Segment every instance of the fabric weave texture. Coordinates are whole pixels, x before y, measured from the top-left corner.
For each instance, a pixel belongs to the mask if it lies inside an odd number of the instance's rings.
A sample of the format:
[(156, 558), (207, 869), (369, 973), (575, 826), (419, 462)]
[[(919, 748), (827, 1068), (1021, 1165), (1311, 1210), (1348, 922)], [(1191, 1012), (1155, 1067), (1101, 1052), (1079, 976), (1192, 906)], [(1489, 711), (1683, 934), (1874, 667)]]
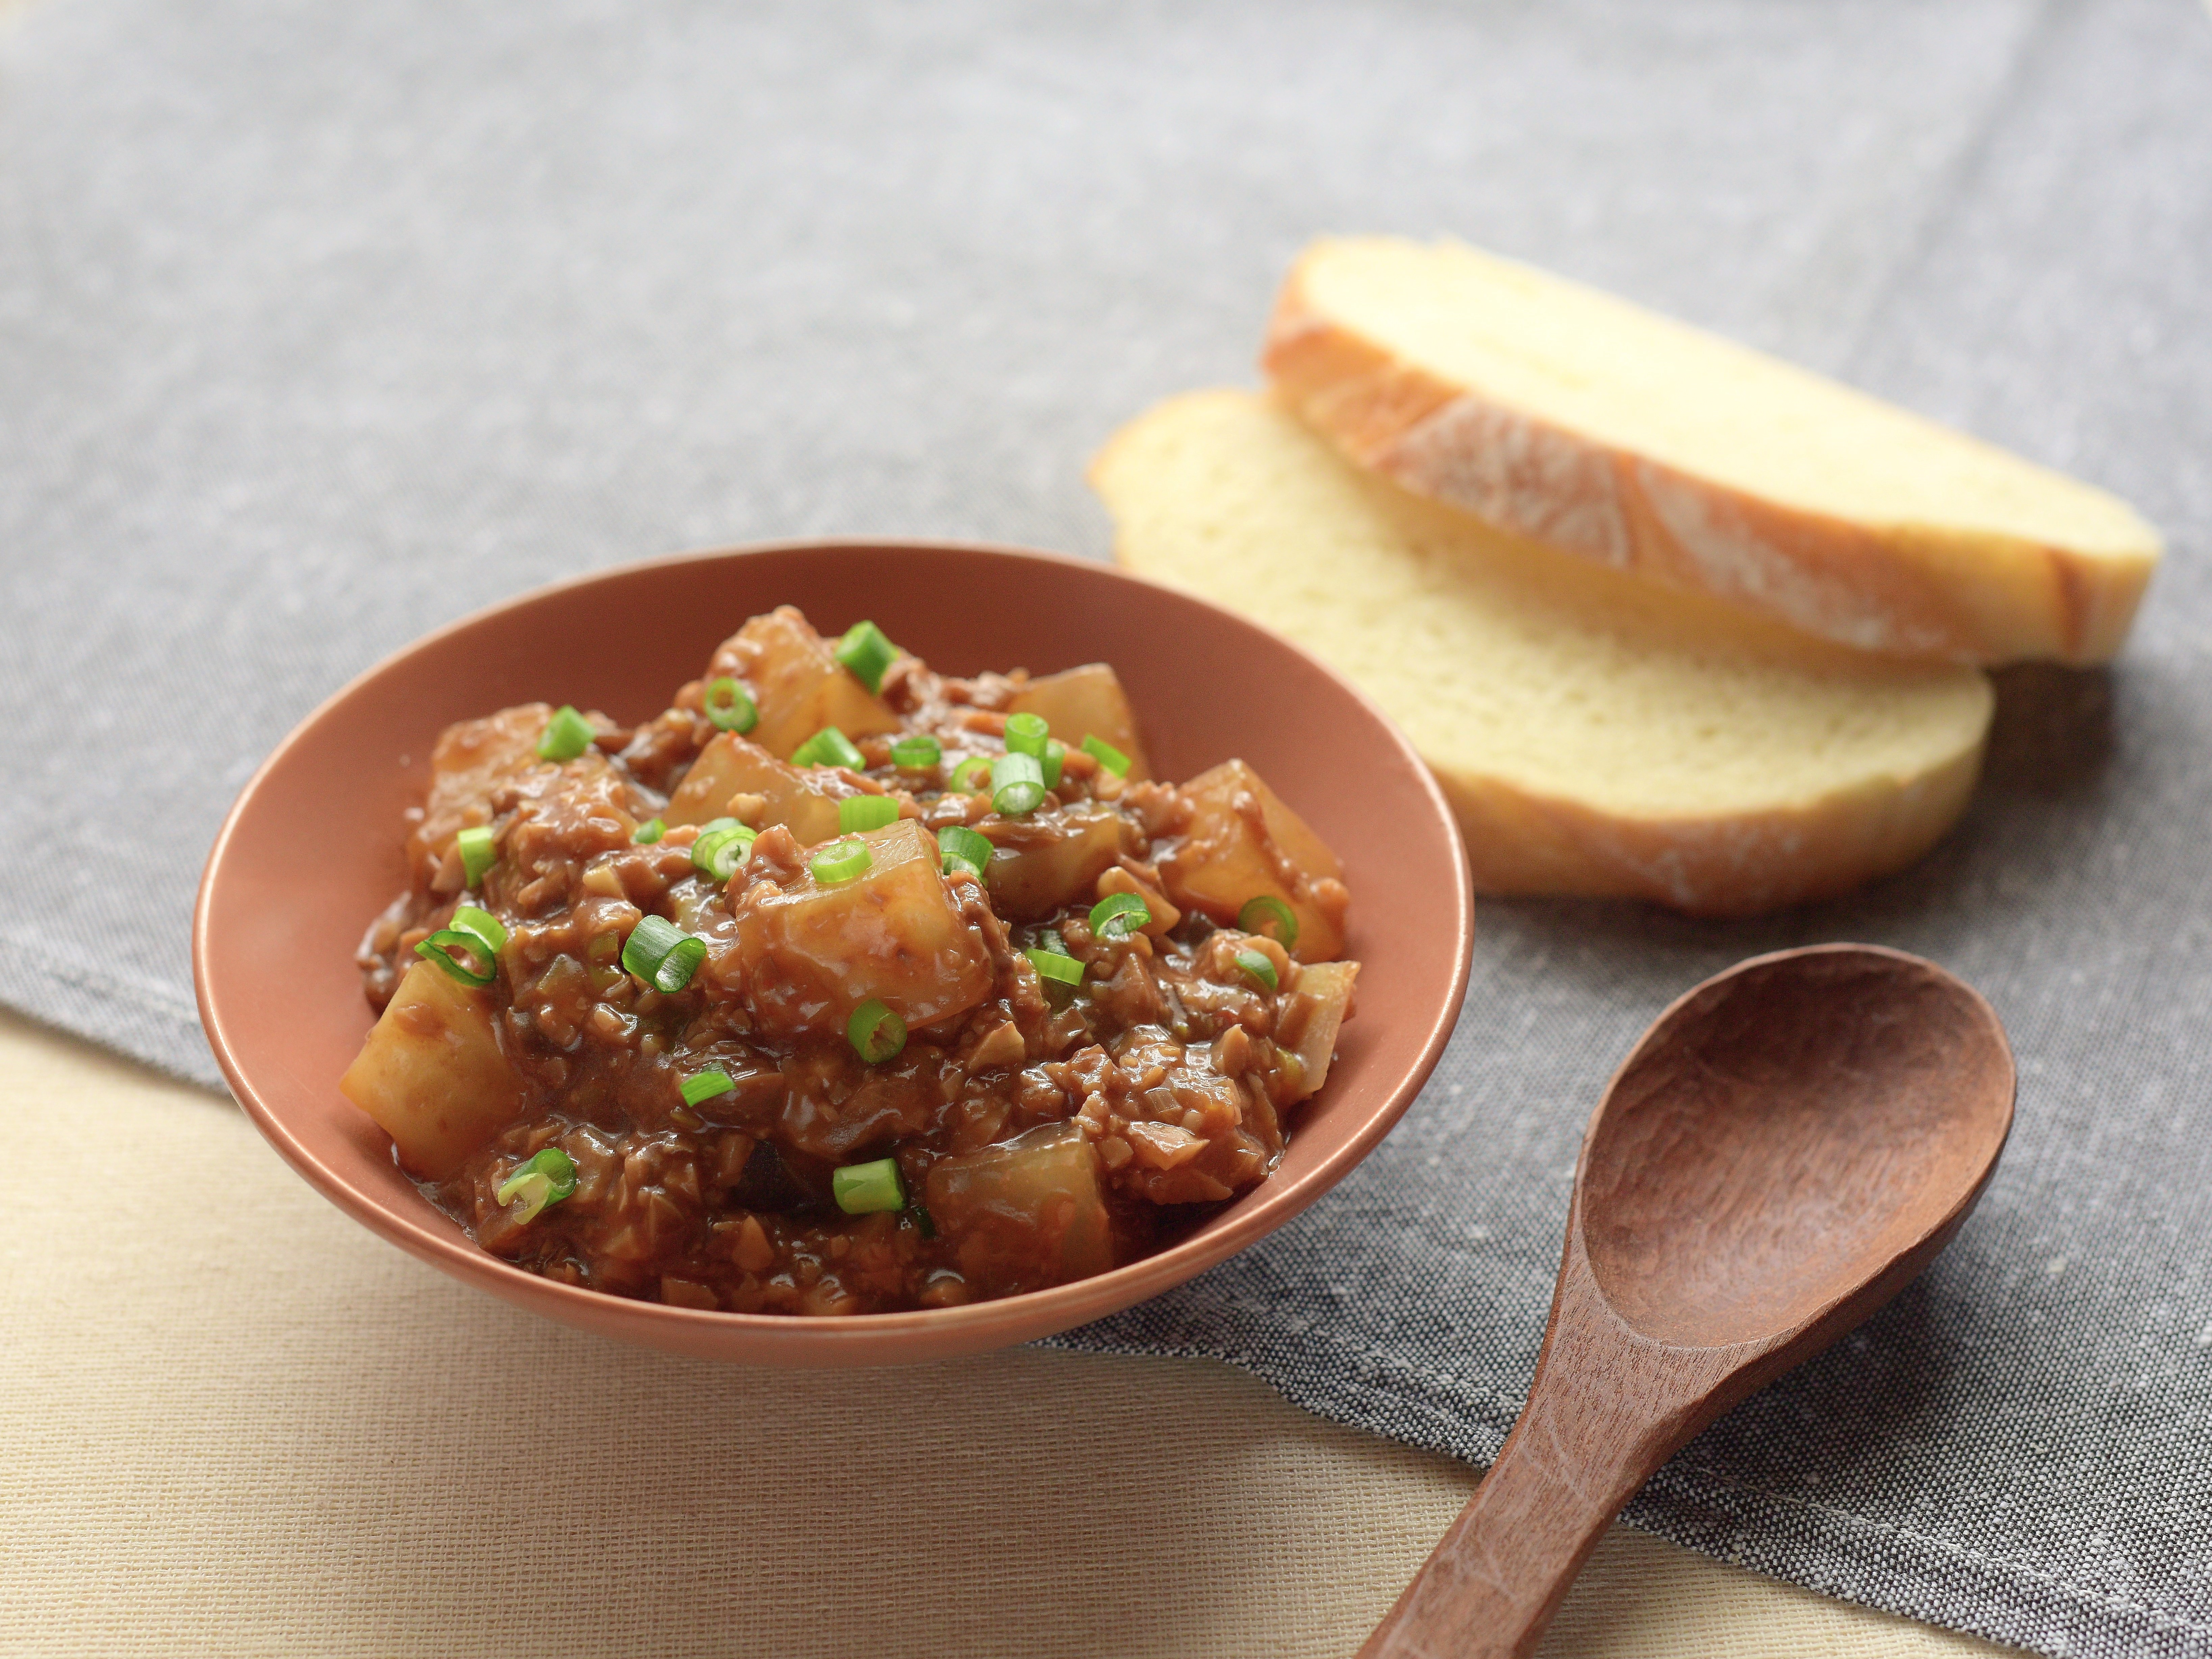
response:
[(1936, 957), (1991, 997), (2021, 1061), (2019, 1125), (1993, 1188), (1946, 1256), (1861, 1333), (1735, 1411), (1674, 1460), (1630, 1510), (1639, 1525), (1821, 1591), (2056, 1655), (2212, 1655), (2212, 1120), (2206, 1090), (2212, 934), (2203, 828), (2212, 818), (2212, 15), (2184, 0), (1501, 4), (948, 4), (847, 9), (553, 0), (526, 8), (43, 0), (0, 14), (0, 676), (11, 788), (0, 799), (0, 999), (204, 1083), (216, 1079), (192, 1013), (186, 925), (200, 862), (234, 792), (287, 729), (345, 678), (439, 622), (550, 579), (678, 548), (828, 533), (978, 538), (1105, 555), (1109, 534), (1081, 468), (1115, 426), (1171, 392), (1249, 380), (1272, 289), (1299, 246), (1326, 231), (1458, 234), (1765, 347), (2123, 493), (2172, 544), (2129, 650), (2112, 671), (2006, 670), (1990, 771), (1962, 827), (1917, 868), (1848, 900), (1750, 923), (1698, 923), (1625, 905), (1484, 903), (1471, 994), (1449, 1056), (1397, 1133), (1308, 1217), (1182, 1291), (1064, 1340), (1073, 1346), (1225, 1357), (1326, 1416), (1480, 1462), (1500, 1444), (1534, 1366), (1581, 1127), (1615, 1060), (1674, 994), (1748, 953), (1832, 938), (1884, 942)]

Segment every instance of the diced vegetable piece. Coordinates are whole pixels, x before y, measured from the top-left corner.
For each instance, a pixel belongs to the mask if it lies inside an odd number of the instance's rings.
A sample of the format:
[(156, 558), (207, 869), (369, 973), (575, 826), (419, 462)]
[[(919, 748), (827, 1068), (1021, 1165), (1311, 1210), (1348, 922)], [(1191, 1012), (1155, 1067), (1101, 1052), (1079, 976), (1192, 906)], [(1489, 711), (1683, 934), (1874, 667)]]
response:
[(1270, 895), (1288, 904), (1297, 922), (1297, 939), (1291, 952), (1299, 962), (1314, 963), (1334, 959), (1343, 950), (1344, 892), (1338, 860), (1323, 842), (1243, 760), (1231, 760), (1206, 771), (1184, 787), (1198, 809), (1182, 842), (1158, 862), (1168, 896), (1180, 906), (1199, 908), (1221, 925), (1233, 925), (1247, 903), (1256, 896)]
[(721, 890), (701, 882), (679, 882), (667, 891), (666, 898), (672, 921), (684, 933), (702, 937), (715, 926), (714, 901), (720, 896)]
[(986, 875), (994, 908), (1001, 917), (1018, 921), (1042, 920), (1066, 906), (1091, 897), (1097, 879), (1122, 852), (1123, 817), (1108, 807), (1071, 807), (1018, 819), (986, 818), (983, 830), (995, 847)]
[(1003, 1143), (939, 1159), (927, 1177), (926, 1204), (939, 1232), (960, 1239), (959, 1264), (963, 1274), (986, 1295), (1005, 1294), (1063, 1283), (1109, 1270), (1115, 1264), (1111, 1227), (1102, 1193), (1097, 1153), (1078, 1125), (1071, 1121), (1044, 1125)]
[(871, 998), (880, 1001), (913, 1029), (964, 1012), (988, 996), (996, 978), (987, 941), (963, 915), (940, 871), (938, 842), (917, 820), (905, 819), (861, 836), (872, 854), (869, 867), (856, 878), (827, 886), (803, 871), (784, 886), (760, 883), (739, 895), (733, 908), (736, 941), (753, 1018), (764, 1030), (843, 1036), (851, 1014)]
[(1282, 1014), (1277, 1040), (1297, 1052), (1304, 1069), (1296, 1098), (1304, 1098), (1316, 1092), (1326, 1080), (1340, 1026), (1350, 1014), (1358, 963), (1349, 961), (1313, 963), (1300, 969), (1297, 989)]
[(490, 1000), (483, 993), (455, 981), (425, 960), (410, 967), (361, 1051), (339, 1081), (340, 1091), (390, 1134), (407, 1169), (430, 1180), (443, 1179), (525, 1111), (526, 1086), (498, 1045)]
[(515, 775), (542, 764), (535, 753), (538, 739), (552, 712), (546, 703), (532, 703), (506, 709), (488, 717), (459, 722), (447, 728), (435, 743), (430, 757), (430, 779), (423, 818), (407, 836), (407, 854), (417, 881), (425, 881), (453, 848), (469, 807), (484, 805), (495, 788)]
[(1176, 1170), (1194, 1160), (1206, 1150), (1209, 1142), (1182, 1127), (1148, 1121), (1131, 1123), (1125, 1133), (1139, 1164), (1149, 1169), (1164, 1171)]
[(797, 609), (786, 606), (750, 620), (716, 652), (709, 678), (729, 675), (740, 678), (750, 688), (760, 717), (749, 736), (769, 754), (783, 759), (823, 727), (836, 726), (851, 739), (900, 730), (899, 719), (838, 660), (833, 643), (822, 638)]
[(672, 796), (664, 815), (669, 825), (702, 824), (731, 813), (732, 798), (742, 794), (758, 795), (765, 805), (747, 818), (755, 830), (779, 823), (787, 824), (802, 845), (811, 845), (839, 834), (838, 799), (853, 793), (849, 786), (828, 771), (800, 769), (778, 759), (746, 737), (723, 732), (708, 743)]
[(1094, 735), (1130, 757), (1129, 781), (1141, 781), (1150, 775), (1131, 706), (1112, 667), (1097, 662), (1031, 680), (1008, 704), (1009, 713), (1034, 713), (1047, 720), (1052, 734), (1072, 750), (1080, 749), (1085, 738)]

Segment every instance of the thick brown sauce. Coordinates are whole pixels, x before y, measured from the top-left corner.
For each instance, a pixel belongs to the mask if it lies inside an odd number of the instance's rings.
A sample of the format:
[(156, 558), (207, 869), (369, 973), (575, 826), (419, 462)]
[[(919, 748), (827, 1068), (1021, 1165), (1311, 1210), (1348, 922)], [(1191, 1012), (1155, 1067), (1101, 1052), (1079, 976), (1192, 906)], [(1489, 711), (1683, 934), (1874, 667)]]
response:
[[(895, 1059), (866, 1065), (842, 1035), (845, 1009), (819, 993), (774, 931), (816, 887), (791, 827), (770, 825), (726, 886), (693, 868), (690, 825), (640, 846), (637, 826), (661, 814), (715, 732), (694, 681), (661, 716), (629, 731), (604, 726), (584, 756), (556, 765), (533, 754), (548, 710), (535, 705), (454, 726), (440, 743), (431, 798), (408, 836), (415, 883), (370, 929), (360, 954), (370, 1001), (382, 1010), (458, 901), (489, 908), (510, 929), (495, 982), (482, 993), (522, 1102), (520, 1116), (422, 1189), (486, 1249), (552, 1279), (626, 1296), (735, 1311), (829, 1315), (957, 1304), (1078, 1278), (1145, 1254), (1267, 1173), (1284, 1150), (1283, 1114), (1306, 1093), (1310, 1068), (1295, 1051), (1314, 1021), (1342, 1014), (1280, 946), (1171, 901), (1163, 858), (1190, 861), (1203, 804), (1178, 786), (1123, 781), (1076, 749), (1042, 808), (1016, 819), (993, 813), (988, 795), (946, 787), (962, 757), (1002, 753), (1006, 711), (1025, 677), (944, 678), (903, 657), (886, 673), (879, 696), (901, 728), (859, 738), (863, 769), (810, 771), (808, 787), (825, 795), (890, 793), (924, 831), (969, 824), (999, 845), (989, 882), (936, 872), (953, 948), (904, 965), (923, 1007), (933, 985), (965, 1006), (915, 1027)], [(707, 960), (683, 992), (659, 994), (621, 969), (620, 943), (644, 914), (665, 915), (708, 944)], [(574, 1160), (575, 1191), (522, 1225), (494, 1193), (522, 1160), (554, 1144)], [(913, 1203), (899, 1212), (846, 1215), (830, 1200), (835, 1168), (894, 1156)], [(1058, 1006), (1023, 952), (1051, 930), (1087, 970), (1081, 992)], [(1098, 896), (1118, 890), (1145, 896), (1155, 919), (1150, 933), (1097, 939), (1085, 919)], [(453, 832), (467, 823), (493, 826), (500, 855), (475, 892), (464, 892)], [(1333, 872), (1316, 879), (1265, 839), (1281, 875), (1340, 924), (1346, 897)], [(928, 773), (893, 767), (890, 743), (915, 731), (938, 737), (945, 758)], [(709, 1067), (727, 1073), (734, 1090), (694, 1108), (679, 1085)], [(877, 963), (912, 949), (894, 916), (860, 945)], [(741, 633), (719, 653), (709, 675), (762, 669)], [(1243, 794), (1212, 819), (1263, 836), (1260, 805)], [(1280, 988), (1261, 989), (1234, 957), (1256, 949), (1275, 965)], [(761, 823), (766, 803), (742, 794), (717, 806)]]

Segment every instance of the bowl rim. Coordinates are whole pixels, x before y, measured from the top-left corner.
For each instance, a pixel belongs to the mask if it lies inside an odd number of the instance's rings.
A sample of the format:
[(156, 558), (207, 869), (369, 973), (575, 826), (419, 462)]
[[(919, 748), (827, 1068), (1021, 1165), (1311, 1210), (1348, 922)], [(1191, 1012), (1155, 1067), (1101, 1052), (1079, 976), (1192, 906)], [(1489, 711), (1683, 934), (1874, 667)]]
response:
[[(1125, 1310), (1202, 1273), (1292, 1219), (1329, 1191), (1395, 1127), (1431, 1076), (1456, 1025), (1471, 972), (1474, 900), (1471, 866), (1448, 799), (1430, 769), (1395, 721), (1359, 688), (1300, 646), (1196, 594), (1097, 559), (988, 541), (851, 534), (692, 549), (599, 567), (505, 597), (431, 629), (357, 672), (297, 721), (242, 786), (212, 842), (192, 908), (191, 953), (196, 998), (204, 1034), (231, 1091), (264, 1137), (303, 1179), (355, 1220), (432, 1266), (532, 1310), (604, 1333), (622, 1323), (625, 1338), (696, 1353), (717, 1348), (709, 1333), (757, 1335), (763, 1352), (749, 1363), (834, 1366), (839, 1350), (879, 1347), (901, 1336), (936, 1338), (927, 1358), (1038, 1339)], [(1449, 980), (1413, 1060), (1383, 1105), (1317, 1165), (1280, 1187), (1273, 1173), (1224, 1212), (1229, 1221), (1103, 1273), (1036, 1291), (948, 1308), (841, 1316), (750, 1314), (641, 1301), (543, 1278), (483, 1250), (433, 1206), (429, 1212), (453, 1230), (444, 1234), (366, 1197), (305, 1144), (256, 1085), (234, 1047), (210, 968), (212, 910), (233, 842), (271, 777), (331, 713), (374, 681), (502, 612), (644, 572), (751, 556), (856, 551), (946, 552), (1062, 566), (1172, 596), (1268, 636), (1365, 708), (1399, 750), (1441, 821), (1449, 826), (1455, 950)], [(959, 1341), (1002, 1327), (995, 1340)]]

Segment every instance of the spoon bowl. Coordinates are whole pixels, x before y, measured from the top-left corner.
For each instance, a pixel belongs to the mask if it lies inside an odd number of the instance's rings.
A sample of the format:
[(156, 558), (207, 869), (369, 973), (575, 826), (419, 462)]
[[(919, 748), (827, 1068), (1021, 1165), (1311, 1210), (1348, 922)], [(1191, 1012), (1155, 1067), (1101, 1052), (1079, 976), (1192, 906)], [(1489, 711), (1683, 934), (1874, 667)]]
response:
[(1825, 947), (1755, 959), (1688, 994), (1663, 1014), (1620, 1067), (1592, 1125), (1580, 1172), (1578, 1211), (1592, 1275), (1610, 1307), (1638, 1333), (1668, 1344), (1708, 1348), (1748, 1341), (1796, 1325), (1881, 1275), (1900, 1257), (1964, 1218), (1960, 1193), (1977, 1194), (2007, 1135), (2012, 1105), (2012, 1065), (2001, 1028), (1984, 1000), (1930, 963), (1873, 947)]
[(1586, 1132), (1552, 1317), (1524, 1412), (1476, 1494), (1361, 1652), (1371, 1659), (1462, 1659), (1532, 1653), (1576, 1572), (1618, 1510), (1667, 1458), (1732, 1405), (1856, 1326), (1910, 1281), (1956, 1232), (1992, 1176), (2012, 1121), (2015, 1072), (2001, 1024), (1981, 996), (1932, 963), (1880, 947), (1838, 944), (1755, 957), (1694, 988), (1664, 1012), (1618, 1070)]

